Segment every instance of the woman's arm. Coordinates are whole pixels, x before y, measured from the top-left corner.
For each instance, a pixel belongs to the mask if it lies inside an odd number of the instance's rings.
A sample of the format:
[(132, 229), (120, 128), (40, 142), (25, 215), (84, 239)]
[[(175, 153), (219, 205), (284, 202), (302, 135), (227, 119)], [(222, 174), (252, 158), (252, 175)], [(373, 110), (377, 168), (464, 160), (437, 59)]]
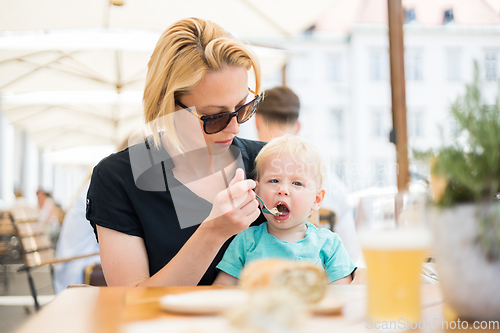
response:
[(106, 281), (109, 286), (140, 286), (191, 285), (196, 285), (206, 271), (222, 245), (224, 241), (217, 241), (206, 229), (195, 232), (173, 259), (152, 277), (149, 276), (149, 269), (148, 258), (144, 242), (142, 238), (125, 234), (108, 228), (97, 226), (100, 246), (101, 261)]
[(217, 195), (210, 215), (199, 227), (172, 260), (153, 276), (149, 277), (148, 257), (143, 239), (139, 237), (127, 235), (117, 231), (98, 226), (97, 230), (99, 239), (102, 266), (108, 285), (113, 286), (123, 285), (130, 286), (159, 286), (182, 285), (196, 285), (203, 276), (225, 241), (233, 235), (242, 231), (258, 218), (260, 212), (253, 190), (256, 183), (252, 180), (244, 180), (243, 170), (238, 169), (228, 188)]
[(238, 281), (239, 281), (237, 278), (230, 275), (223, 271), (220, 271), (217, 276), (213, 284), (215, 286), (234, 286), (238, 285)]

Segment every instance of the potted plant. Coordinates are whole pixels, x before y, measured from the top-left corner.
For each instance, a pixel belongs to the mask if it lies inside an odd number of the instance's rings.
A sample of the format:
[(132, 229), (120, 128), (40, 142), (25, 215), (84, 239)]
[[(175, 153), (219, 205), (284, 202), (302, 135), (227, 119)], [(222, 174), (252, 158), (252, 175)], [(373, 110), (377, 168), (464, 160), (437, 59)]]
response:
[(435, 203), (428, 213), (434, 235), (433, 248), (436, 265), (445, 301), (459, 317), (464, 319), (485, 320), (500, 319), (500, 203), (498, 199), (500, 188), (500, 108), (498, 99), (495, 106), (485, 106), (481, 93), (477, 63), (473, 83), (467, 86), (465, 95), (458, 98), (451, 108), (451, 112), (456, 120), (458, 129), (456, 141), (451, 145), (425, 154), (431, 158), (431, 185)]

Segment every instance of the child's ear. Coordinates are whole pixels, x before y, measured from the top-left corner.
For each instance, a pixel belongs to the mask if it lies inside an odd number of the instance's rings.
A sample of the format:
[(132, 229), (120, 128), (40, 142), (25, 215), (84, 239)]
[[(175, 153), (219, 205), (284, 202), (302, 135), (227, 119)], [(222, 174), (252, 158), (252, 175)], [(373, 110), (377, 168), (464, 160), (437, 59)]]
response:
[(317, 193), (312, 208), (313, 211), (318, 211), (324, 199), (325, 194), (325, 190), (322, 188), (320, 188)]
[(257, 181), (255, 181), (256, 185), (254, 189), (255, 193), (259, 194), (258, 193), (259, 187), (259, 182)]

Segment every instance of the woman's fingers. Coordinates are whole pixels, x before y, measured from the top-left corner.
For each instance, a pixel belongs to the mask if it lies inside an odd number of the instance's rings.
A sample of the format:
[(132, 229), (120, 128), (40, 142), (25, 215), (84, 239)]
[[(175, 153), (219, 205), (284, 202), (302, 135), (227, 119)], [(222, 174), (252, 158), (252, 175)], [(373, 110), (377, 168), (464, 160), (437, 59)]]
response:
[(245, 178), (244, 170), (240, 168), (237, 168), (235, 174), (235, 175), (229, 184), (228, 187), (230, 187), (240, 181), (244, 180)]
[(258, 203), (256, 199), (254, 198), (251, 200), (245, 205), (240, 208), (241, 215), (244, 216), (248, 216), (255, 212), (255, 211), (259, 213), (260, 215), (260, 211)]
[(231, 195), (234, 197), (238, 196), (245, 192), (246, 192), (255, 188), (256, 184), (255, 180), (249, 179), (245, 179), (244, 173), (243, 169), (239, 168), (236, 171), (234, 178), (233, 178), (228, 186), (228, 189), (230, 189)]
[(253, 190), (257, 184), (253, 180), (244, 178), (244, 171), (237, 168), (235, 176), (231, 181), (227, 189), (222, 191), (217, 195), (210, 215), (206, 221), (211, 221), (227, 238), (244, 230), (254, 221), (258, 218), (260, 211)]
[(231, 181), (227, 189), (227, 200), (231, 201), (234, 208), (241, 207), (245, 205), (255, 197), (252, 190), (256, 185), (255, 181), (251, 179), (244, 179), (244, 173), (243, 169), (239, 168), (236, 170), (235, 177)]
[(214, 205), (218, 206), (224, 214), (225, 213), (240, 208), (255, 198), (255, 194), (252, 190), (254, 184), (253, 180), (243, 180), (238, 183), (231, 186), (219, 193), (216, 198)]

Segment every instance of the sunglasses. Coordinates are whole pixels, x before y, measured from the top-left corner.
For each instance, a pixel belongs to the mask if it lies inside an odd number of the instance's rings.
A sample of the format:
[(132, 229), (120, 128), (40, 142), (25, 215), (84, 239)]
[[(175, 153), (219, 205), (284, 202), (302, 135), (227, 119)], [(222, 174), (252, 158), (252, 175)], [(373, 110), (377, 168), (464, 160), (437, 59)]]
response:
[(236, 111), (232, 112), (226, 112), (220, 113), (213, 115), (209, 115), (201, 116), (191, 109), (180, 102), (176, 100), (175, 103), (179, 106), (188, 111), (192, 114), (199, 118), (203, 123), (203, 128), (205, 133), (209, 135), (218, 133), (225, 129), (231, 121), (233, 117), (236, 117), (238, 123), (241, 124), (249, 120), (255, 113), (262, 96), (257, 94), (250, 89), (249, 90), (255, 97), (253, 100), (237, 109)]

